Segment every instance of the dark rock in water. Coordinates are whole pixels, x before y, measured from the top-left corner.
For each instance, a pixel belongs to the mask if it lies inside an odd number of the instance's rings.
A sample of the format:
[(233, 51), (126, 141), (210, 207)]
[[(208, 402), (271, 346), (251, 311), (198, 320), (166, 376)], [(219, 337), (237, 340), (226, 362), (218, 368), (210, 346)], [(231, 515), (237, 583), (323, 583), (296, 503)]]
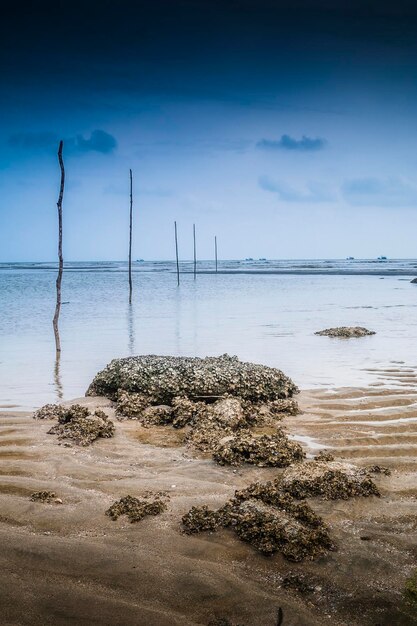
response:
[(417, 284), (417, 277), (413, 279), (410, 281), (412, 284)]
[(332, 337), (347, 338), (357, 338), (377, 334), (373, 331), (371, 331), (363, 327), (335, 327), (316, 332), (315, 331), (315, 335)]
[(148, 355), (115, 359), (103, 370), (97, 374), (87, 391), (87, 395), (103, 395), (114, 400), (120, 390), (143, 394), (151, 399), (150, 403), (171, 405), (174, 397), (183, 397), (194, 400), (209, 401), (223, 396), (230, 395), (257, 402), (278, 400), (292, 397), (298, 390), (293, 381), (277, 369), (261, 365), (242, 362), (236, 357), (225, 355), (218, 357), (197, 358)]

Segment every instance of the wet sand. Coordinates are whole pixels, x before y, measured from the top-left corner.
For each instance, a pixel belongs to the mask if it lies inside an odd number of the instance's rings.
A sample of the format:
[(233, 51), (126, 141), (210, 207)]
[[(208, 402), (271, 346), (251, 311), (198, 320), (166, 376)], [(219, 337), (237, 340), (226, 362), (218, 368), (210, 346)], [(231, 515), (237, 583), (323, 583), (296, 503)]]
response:
[[(264, 557), (229, 531), (187, 537), (181, 531), (181, 516), (194, 505), (218, 506), (251, 481), (272, 479), (282, 470), (250, 467), (237, 468), (221, 467), (210, 460), (193, 456), (182, 444), (181, 432), (168, 427), (145, 429), (133, 421), (117, 422), (115, 438), (98, 441), (89, 448), (67, 447), (46, 433), (52, 423), (33, 420), (28, 414), (8, 412), (0, 418), (0, 597), (2, 625), (90, 624), (135, 625), (205, 625), (219, 617), (243, 626), (276, 626), (278, 606), (284, 610), (283, 626), (358, 625), (405, 626), (417, 624), (417, 616), (403, 602), (402, 589), (417, 565), (417, 393), (414, 379), (401, 370), (378, 373), (386, 384), (362, 389), (338, 389), (301, 392), (300, 401), (303, 414), (284, 419), (289, 433), (300, 439), (310, 456), (323, 446), (336, 456), (362, 466), (380, 464), (391, 468), (392, 476), (374, 476), (383, 497), (328, 502), (315, 498), (308, 501), (329, 525), (338, 550), (315, 561), (292, 564), (280, 556)], [(131, 525), (124, 516), (115, 522), (103, 514), (113, 501), (127, 494), (138, 495), (147, 490), (165, 490), (171, 495), (166, 512)], [(301, 592), (281, 586), (287, 573), (304, 574), (313, 591)], [(30, 501), (30, 493), (40, 490), (54, 490), (63, 504), (44, 504)], [(82, 398), (83, 405), (100, 406), (112, 417), (111, 403), (106, 399)], [(384, 376), (406, 381), (390, 389)]]

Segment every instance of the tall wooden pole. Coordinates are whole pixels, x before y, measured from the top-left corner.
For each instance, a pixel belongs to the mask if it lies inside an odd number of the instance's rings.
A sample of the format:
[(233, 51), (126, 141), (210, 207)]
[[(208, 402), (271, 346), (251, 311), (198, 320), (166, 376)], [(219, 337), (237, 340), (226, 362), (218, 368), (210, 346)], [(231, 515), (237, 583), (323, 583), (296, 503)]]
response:
[(130, 174), (130, 218), (129, 241), (129, 303), (133, 302), (132, 301), (132, 223), (133, 213), (132, 209), (133, 205), (132, 177), (132, 169), (129, 170)]
[(57, 203), (58, 215), (58, 258), (59, 264), (58, 269), (58, 273), (56, 281), (56, 302), (55, 313), (53, 319), (53, 325), (55, 338), (56, 350), (57, 354), (61, 352), (60, 338), (59, 336), (58, 323), (61, 305), (61, 287), (63, 271), (62, 233), (62, 205), (65, 181), (65, 172), (63, 158), (62, 154), (63, 150), (63, 141), (61, 140), (59, 144), (58, 153), (58, 159), (61, 172), (61, 178), (59, 196)]
[(178, 247), (177, 224), (176, 221), (174, 222), (175, 234), (175, 240), (176, 258), (177, 278), (177, 284), (179, 287), (180, 283), (180, 275), (179, 266)]
[(196, 279), (197, 267), (196, 247), (196, 233), (195, 224), (193, 224), (193, 241), (194, 261), (194, 279)]
[(215, 270), (216, 274), (218, 271), (218, 264), (217, 247), (217, 236), (215, 236)]

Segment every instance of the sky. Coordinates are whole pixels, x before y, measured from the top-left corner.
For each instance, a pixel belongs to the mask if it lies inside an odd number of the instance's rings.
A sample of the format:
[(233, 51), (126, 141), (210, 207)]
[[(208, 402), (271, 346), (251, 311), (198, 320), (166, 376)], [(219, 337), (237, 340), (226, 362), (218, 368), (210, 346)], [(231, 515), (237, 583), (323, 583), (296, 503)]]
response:
[(133, 258), (170, 259), (174, 257), (173, 220), (178, 222), (180, 257), (192, 257), (192, 224), (196, 224), (199, 258), (212, 258), (214, 234), (218, 236), (219, 258), (332, 258), (417, 257), (417, 5), (414, 1), (326, 0), (105, 0), (20, 2), (3, 0), (0, 30), (0, 261), (53, 261), (57, 254), (57, 200), (59, 188), (58, 142), (63, 139), (66, 176), (64, 203), (64, 260), (122, 260), (128, 257), (129, 169), (133, 170), (134, 211)]

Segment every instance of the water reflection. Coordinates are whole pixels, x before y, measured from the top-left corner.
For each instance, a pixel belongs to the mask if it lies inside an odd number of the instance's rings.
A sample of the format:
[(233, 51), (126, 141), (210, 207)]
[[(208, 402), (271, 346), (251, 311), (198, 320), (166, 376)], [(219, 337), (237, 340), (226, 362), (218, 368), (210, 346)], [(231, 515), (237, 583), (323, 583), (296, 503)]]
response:
[(135, 354), (135, 337), (134, 318), (134, 314), (133, 303), (129, 301), (127, 312), (127, 316), (128, 338), (128, 343), (129, 355), (132, 356)]
[(61, 351), (56, 351), (56, 354), (54, 368), (54, 381), (56, 396), (58, 401), (63, 400), (63, 388), (61, 378), (60, 365), (61, 355)]

